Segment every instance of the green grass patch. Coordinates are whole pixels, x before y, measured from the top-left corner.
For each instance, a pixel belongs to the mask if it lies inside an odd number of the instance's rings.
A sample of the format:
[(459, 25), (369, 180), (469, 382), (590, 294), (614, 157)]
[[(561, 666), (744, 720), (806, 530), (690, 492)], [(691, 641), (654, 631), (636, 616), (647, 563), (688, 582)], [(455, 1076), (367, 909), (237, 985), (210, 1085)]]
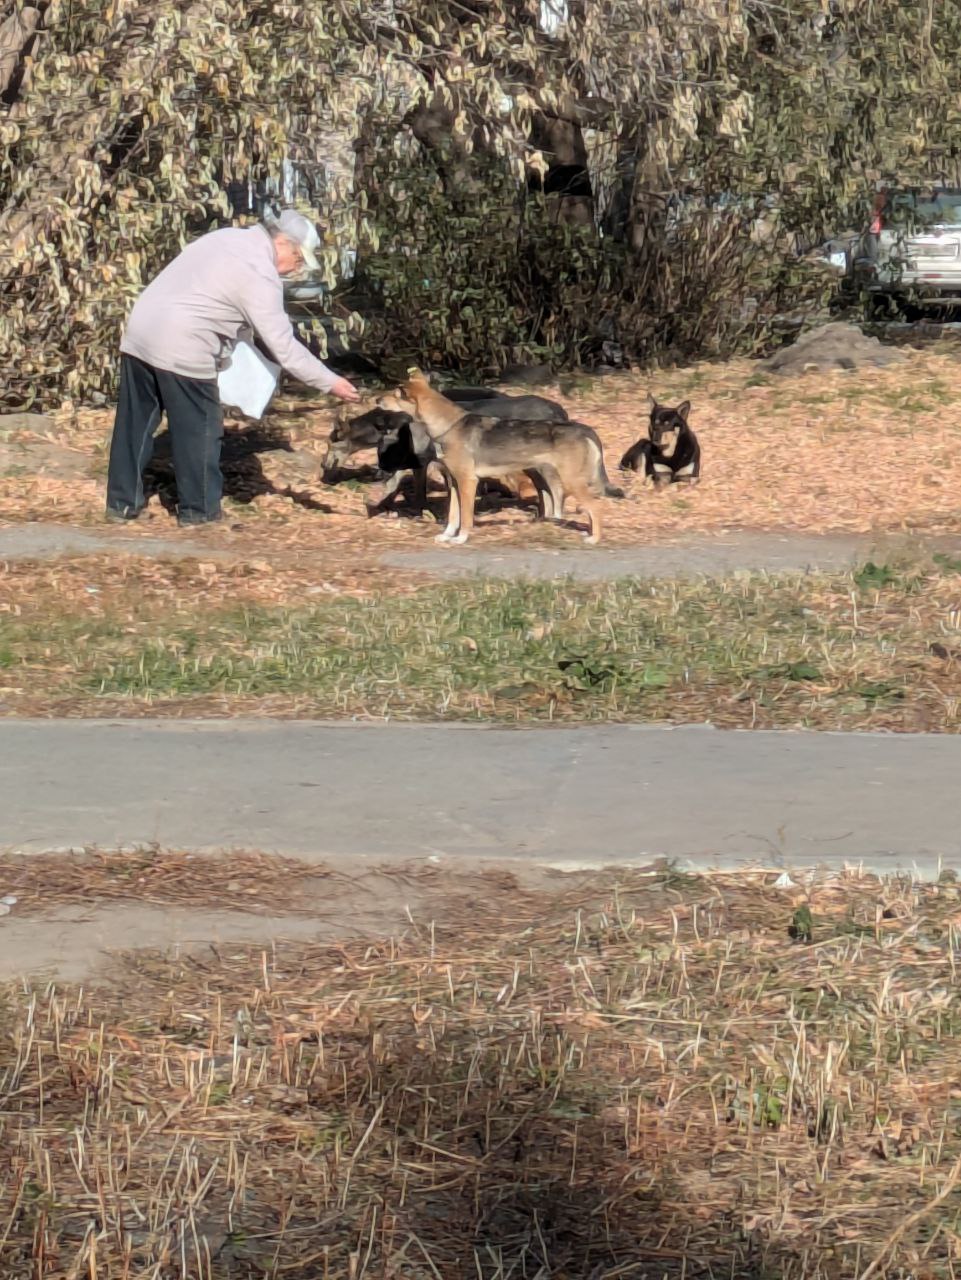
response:
[(878, 565), (871, 560), (853, 574), (855, 584), (862, 589), (881, 588), (889, 586), (897, 581), (900, 575), (897, 569), (886, 564)]
[(298, 608), (199, 610), (192, 604), (176, 612), (133, 617), (121, 601), (96, 618), (57, 615), (51, 602), (43, 616), (0, 617), (0, 666), (7, 695), (70, 701), (87, 710), (98, 702), (143, 706), (198, 699), (239, 700), (309, 715), (415, 719), (712, 721), (719, 724), (910, 727), (883, 717), (922, 713), (925, 728), (956, 728), (960, 716), (949, 663), (930, 669), (955, 616), (943, 601), (954, 579), (870, 564), (850, 575), (743, 577), (721, 582), (508, 583), (479, 580), (430, 587), (412, 596), (336, 597)]
[(954, 575), (961, 574), (961, 558), (955, 557), (945, 553), (935, 553), (932, 558), (934, 563), (942, 573)]
[(943, 381), (934, 379), (925, 382), (921, 387), (897, 388), (882, 394), (878, 397), (883, 402), (904, 413), (911, 414), (931, 412), (944, 405), (953, 402), (956, 397), (956, 390)]

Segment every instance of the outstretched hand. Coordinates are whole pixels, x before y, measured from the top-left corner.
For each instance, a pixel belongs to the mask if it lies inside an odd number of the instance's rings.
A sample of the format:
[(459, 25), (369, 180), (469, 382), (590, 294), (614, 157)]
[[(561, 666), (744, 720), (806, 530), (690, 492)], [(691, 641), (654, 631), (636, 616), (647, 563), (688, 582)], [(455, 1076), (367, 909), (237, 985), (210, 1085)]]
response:
[(350, 381), (345, 378), (339, 378), (330, 388), (330, 394), (341, 400), (352, 403), (358, 402), (361, 397), (357, 390)]

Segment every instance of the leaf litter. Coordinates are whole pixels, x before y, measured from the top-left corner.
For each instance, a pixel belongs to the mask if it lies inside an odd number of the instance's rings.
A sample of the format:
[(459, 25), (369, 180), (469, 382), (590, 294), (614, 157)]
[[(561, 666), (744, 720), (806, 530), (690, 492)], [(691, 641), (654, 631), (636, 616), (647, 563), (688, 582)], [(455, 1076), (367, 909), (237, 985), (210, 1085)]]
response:
[[(687, 533), (720, 534), (731, 529), (782, 529), (808, 532), (957, 531), (960, 522), (955, 496), (961, 486), (961, 405), (952, 394), (958, 368), (958, 355), (936, 348), (907, 352), (904, 363), (891, 368), (812, 373), (785, 383), (751, 360), (570, 380), (545, 391), (600, 432), (612, 478), (623, 451), (645, 431), (646, 395), (651, 389), (662, 402), (694, 401), (692, 420), (704, 452), (703, 479), (695, 490), (679, 485), (657, 494), (628, 478), (628, 500), (607, 502), (605, 541), (614, 546), (650, 542)], [(229, 543), (240, 555), (303, 550), (375, 558), (378, 549), (416, 546), (434, 536), (433, 522), (366, 517), (364, 485), (325, 485), (320, 478), (321, 460), (335, 412), (286, 397), (278, 401), (263, 429), (262, 452), (244, 446), (228, 468), (229, 528), (209, 531), (210, 544)], [(0, 476), (0, 521), (35, 519), (91, 524), (102, 520), (102, 472), (113, 417), (108, 411), (78, 409), (59, 417), (50, 436), (77, 459), (75, 479), (49, 474)], [(531, 525), (529, 511), (497, 503), (479, 520), (478, 541), (564, 548), (571, 545), (571, 530)], [(124, 536), (146, 537), (169, 524), (154, 498), (157, 519), (138, 522)], [(228, 424), (228, 437), (238, 441), (251, 435), (250, 424)], [(443, 501), (439, 493), (433, 498), (434, 517), (441, 518)], [(369, 465), (374, 456), (360, 455), (357, 466)]]

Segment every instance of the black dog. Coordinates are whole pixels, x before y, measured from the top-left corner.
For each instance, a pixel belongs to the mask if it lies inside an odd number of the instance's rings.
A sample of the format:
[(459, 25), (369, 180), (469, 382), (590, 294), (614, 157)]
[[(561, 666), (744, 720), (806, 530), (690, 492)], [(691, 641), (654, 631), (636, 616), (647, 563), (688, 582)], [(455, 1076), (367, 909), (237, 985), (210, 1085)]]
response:
[(416, 427), (409, 415), (375, 408), (351, 420), (342, 420), (335, 423), (328, 440), (328, 449), (323, 461), (323, 477), (326, 483), (335, 484), (341, 467), (356, 453), (369, 449), (377, 450), (377, 469), (381, 477), (390, 477), (386, 488), (379, 501), (368, 505), (368, 514), (373, 515), (388, 510), (392, 505), (403, 481), (410, 476), (414, 489), (412, 505), (420, 513), (426, 507), (427, 469), (435, 457), (434, 447), (426, 434)]
[(620, 462), (620, 469), (638, 471), (645, 480), (651, 479), (656, 486), (682, 481), (692, 485), (699, 480), (701, 453), (699, 443), (688, 422), (691, 405), (688, 400), (674, 408), (660, 405), (651, 397), (649, 435), (640, 439), (625, 453)]
[(336, 483), (339, 467), (354, 453), (369, 448), (377, 448), (377, 471), (388, 480), (381, 495), (376, 501), (366, 503), (368, 516), (372, 517), (391, 510), (405, 481), (410, 480), (411, 489), (407, 508), (420, 516), (427, 507), (428, 471), (431, 463), (436, 461), (436, 451), (429, 437), (407, 414), (376, 409), (347, 423), (339, 423), (333, 428), (324, 465), (324, 478), (327, 483)]
[(324, 475), (336, 471), (346, 463), (351, 456), (368, 449), (378, 449), (384, 439), (395, 436), (402, 418), (410, 421), (407, 415), (396, 414), (375, 408), (353, 419), (341, 419), (334, 424), (328, 439), (328, 448), (323, 463)]
[[(404, 479), (411, 478), (411, 492), (407, 507), (419, 515), (427, 508), (428, 470), (431, 463), (438, 460), (433, 442), (422, 427), (406, 414), (380, 410), (385, 416), (396, 418), (396, 426), (384, 432), (377, 449), (378, 469), (390, 477), (380, 498), (367, 504), (368, 516), (375, 516), (391, 509)], [(544, 468), (542, 472), (529, 470), (525, 473), (536, 491), (539, 516), (543, 519), (560, 519), (564, 496), (559, 477), (553, 469)], [(483, 489), (509, 499), (516, 499), (516, 494), (495, 479), (481, 481)], [(623, 497), (622, 491), (609, 485), (608, 496)]]
[[(534, 422), (543, 421), (565, 422), (569, 420), (566, 410), (559, 404), (546, 398), (534, 395), (524, 396), (496, 395), (493, 399), (469, 401), (469, 412), (505, 420)], [(448, 397), (456, 401), (456, 393)]]
[(384, 432), (377, 447), (377, 463), (379, 471), (390, 477), (382, 495), (377, 502), (367, 504), (368, 515), (372, 516), (391, 509), (404, 479), (410, 477), (412, 485), (411, 508), (418, 514), (423, 513), (427, 506), (428, 468), (436, 458), (434, 446), (427, 434), (406, 414), (375, 410), (386, 418), (396, 419), (395, 424)]
[(470, 411), (507, 420), (540, 421), (568, 421), (567, 412), (558, 403), (537, 395), (506, 395), (487, 388), (459, 388), (455, 389), (445, 389), (441, 392), (446, 398), (456, 403), (470, 406)]
[(444, 392), (445, 396), (456, 403), (471, 403), (479, 401), (487, 401), (499, 398), (502, 394), (491, 388), (482, 387), (478, 388), (465, 388), (449, 389)]

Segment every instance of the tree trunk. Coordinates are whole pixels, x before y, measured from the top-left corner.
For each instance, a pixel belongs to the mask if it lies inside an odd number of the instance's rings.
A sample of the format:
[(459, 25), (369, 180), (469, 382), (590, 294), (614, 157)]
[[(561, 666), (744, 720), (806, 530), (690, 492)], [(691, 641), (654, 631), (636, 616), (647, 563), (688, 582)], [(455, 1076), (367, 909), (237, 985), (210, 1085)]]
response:
[[(407, 114), (405, 121), (416, 139), (433, 154), (447, 194), (454, 197), (477, 195), (484, 191), (484, 180), (477, 175), (476, 167), (462, 139), (454, 130), (457, 108), (456, 99), (452, 108), (447, 105), (439, 93), (435, 93), (430, 102), (420, 104)], [(484, 150), (483, 139), (475, 135), (471, 140), (474, 154)]]
[(24, 74), (23, 59), (31, 50), (40, 25), (42, 15), (40, 7), (25, 7), (12, 13), (0, 24), (0, 100), (9, 105), (16, 97), (20, 89)]
[(639, 254), (663, 243), (667, 217), (667, 199), (673, 187), (669, 158), (669, 140), (670, 120), (662, 118), (652, 124), (638, 141), (630, 203), (628, 242), (633, 250)]
[(543, 190), (557, 211), (558, 221), (570, 225), (593, 226), (595, 219), (595, 205), (587, 161), (587, 152), (580, 123), (566, 118), (540, 113), (534, 120), (531, 137), (532, 144), (545, 154), (548, 160), (548, 168), (543, 180)]

